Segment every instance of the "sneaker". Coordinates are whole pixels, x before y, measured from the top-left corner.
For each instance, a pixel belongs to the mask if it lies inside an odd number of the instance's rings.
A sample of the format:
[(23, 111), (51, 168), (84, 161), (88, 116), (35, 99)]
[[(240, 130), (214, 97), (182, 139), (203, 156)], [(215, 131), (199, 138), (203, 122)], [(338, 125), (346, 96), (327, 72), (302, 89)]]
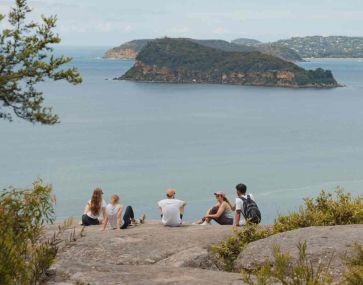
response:
[(201, 224), (199, 225), (210, 225), (210, 223), (206, 221), (205, 221)]
[(143, 224), (145, 220), (146, 216), (144, 212), (139, 219), (140, 223)]

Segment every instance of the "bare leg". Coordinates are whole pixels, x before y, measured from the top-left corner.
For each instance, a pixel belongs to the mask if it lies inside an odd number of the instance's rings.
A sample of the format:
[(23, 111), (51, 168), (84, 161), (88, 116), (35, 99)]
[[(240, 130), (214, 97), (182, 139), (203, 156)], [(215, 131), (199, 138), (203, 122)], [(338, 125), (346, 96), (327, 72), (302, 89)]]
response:
[[(210, 214), (215, 214), (217, 213), (219, 208), (218, 206), (213, 206), (215, 207), (211, 208), (207, 214), (207, 215)], [(204, 220), (208, 223), (213, 219), (211, 218), (204, 218)]]

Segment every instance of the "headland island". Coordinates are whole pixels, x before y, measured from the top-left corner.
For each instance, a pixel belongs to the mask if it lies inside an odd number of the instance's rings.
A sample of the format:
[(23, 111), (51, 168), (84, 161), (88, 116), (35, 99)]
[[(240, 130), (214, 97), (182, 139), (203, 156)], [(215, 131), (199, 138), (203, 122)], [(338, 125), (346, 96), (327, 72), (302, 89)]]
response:
[(189, 39), (181, 38), (164, 38), (150, 41), (138, 52), (134, 66), (117, 79), (147, 82), (174, 83), (203, 83), (244, 85), (255, 86), (304, 88), (333, 88), (339, 86), (331, 71), (319, 68), (315, 70), (306, 70), (293, 63), (271, 55), (265, 54), (255, 50), (249, 51), (227, 51), (223, 49), (212, 48)]

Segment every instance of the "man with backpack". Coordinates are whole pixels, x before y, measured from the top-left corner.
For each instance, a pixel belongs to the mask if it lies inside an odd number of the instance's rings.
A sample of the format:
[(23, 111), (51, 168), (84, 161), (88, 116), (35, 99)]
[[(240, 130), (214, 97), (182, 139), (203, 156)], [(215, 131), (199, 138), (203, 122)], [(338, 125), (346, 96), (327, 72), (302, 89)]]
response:
[[(236, 185), (236, 192), (237, 194), (235, 206), (236, 213), (235, 218), (235, 226), (241, 226), (248, 222), (257, 224), (260, 223), (261, 219), (261, 214), (256, 203), (252, 194), (247, 194), (247, 187), (245, 184), (239, 183), (241, 184)], [(243, 215), (245, 221), (244, 222), (242, 218), (241, 220), (241, 215)]]

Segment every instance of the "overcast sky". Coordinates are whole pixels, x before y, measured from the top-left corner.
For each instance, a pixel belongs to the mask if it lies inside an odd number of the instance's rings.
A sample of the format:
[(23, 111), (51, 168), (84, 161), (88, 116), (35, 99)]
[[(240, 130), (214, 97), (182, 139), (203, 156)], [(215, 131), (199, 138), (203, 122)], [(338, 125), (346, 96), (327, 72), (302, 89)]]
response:
[[(340, 35), (363, 36), (363, 0), (196, 0), (133, 0), (129, 1), (117, 0), (29, 0), (29, 4), (33, 9), (33, 16), (38, 18), (41, 14), (58, 16), (58, 25), (57, 29), (64, 45), (114, 46), (133, 39), (163, 37), (189, 37), (203, 39), (221, 39), (230, 40), (240, 37), (254, 38), (263, 41), (272, 41), (293, 36), (320, 35)], [(0, 13), (6, 13), (15, 0), (0, 0)]]

